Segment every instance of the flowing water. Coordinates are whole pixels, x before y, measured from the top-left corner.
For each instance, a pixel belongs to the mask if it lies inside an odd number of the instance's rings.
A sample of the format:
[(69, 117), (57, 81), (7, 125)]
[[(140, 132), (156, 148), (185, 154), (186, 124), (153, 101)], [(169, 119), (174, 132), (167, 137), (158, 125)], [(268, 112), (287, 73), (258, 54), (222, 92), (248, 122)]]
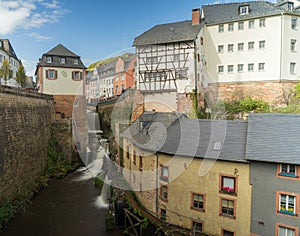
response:
[(93, 174), (86, 168), (81, 168), (63, 179), (53, 180), (49, 187), (39, 193), (25, 211), (16, 217), (0, 235), (7, 236), (94, 236), (117, 236), (122, 235), (120, 230), (116, 230), (108, 233), (105, 229), (105, 208), (97, 207), (97, 202), (101, 194), (100, 190), (94, 187)]

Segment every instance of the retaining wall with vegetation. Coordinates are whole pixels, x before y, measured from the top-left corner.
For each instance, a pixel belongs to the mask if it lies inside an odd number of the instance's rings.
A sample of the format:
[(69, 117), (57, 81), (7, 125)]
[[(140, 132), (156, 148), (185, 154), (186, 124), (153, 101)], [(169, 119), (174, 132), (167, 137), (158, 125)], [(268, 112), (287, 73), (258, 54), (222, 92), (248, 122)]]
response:
[(8, 198), (14, 198), (17, 193), (31, 184), (42, 175), (45, 170), (48, 155), (47, 152), (49, 141), (51, 134), (51, 127), (54, 120), (54, 104), (52, 95), (41, 94), (34, 92), (30, 92), (19, 89), (6, 86), (0, 86), (0, 200)]

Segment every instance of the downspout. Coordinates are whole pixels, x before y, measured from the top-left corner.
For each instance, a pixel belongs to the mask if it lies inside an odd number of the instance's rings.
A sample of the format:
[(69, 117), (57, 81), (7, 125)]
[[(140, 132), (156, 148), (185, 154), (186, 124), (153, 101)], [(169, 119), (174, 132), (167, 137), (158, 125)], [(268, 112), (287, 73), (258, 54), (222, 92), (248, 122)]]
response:
[(284, 21), (283, 16), (283, 12), (281, 12), (281, 35), (280, 40), (281, 40), (280, 44), (281, 48), (280, 53), (280, 65), (279, 82), (281, 82), (282, 78), (282, 73), (283, 57), (283, 25)]
[(195, 90), (194, 88), (195, 94), (195, 99), (194, 103), (195, 102), (196, 113), (197, 115), (198, 105), (198, 81), (197, 64), (197, 57), (198, 59), (197, 50), (197, 46), (196, 41), (195, 39), (194, 46), (194, 67), (195, 73), (194, 71), (195, 75)]
[(158, 166), (159, 168), (158, 161), (158, 155), (156, 152), (155, 156), (156, 154), (156, 199), (155, 197), (156, 201), (156, 216), (158, 219), (159, 215), (157, 214), (159, 214), (158, 199), (159, 196), (157, 195), (159, 194), (158, 191), (158, 173), (159, 175), (158, 170)]

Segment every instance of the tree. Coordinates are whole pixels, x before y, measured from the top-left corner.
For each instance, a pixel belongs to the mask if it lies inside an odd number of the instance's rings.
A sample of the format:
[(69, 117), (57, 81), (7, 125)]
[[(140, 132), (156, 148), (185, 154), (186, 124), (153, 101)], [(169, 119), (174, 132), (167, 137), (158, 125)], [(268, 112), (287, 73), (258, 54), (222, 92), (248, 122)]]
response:
[(26, 75), (24, 67), (21, 63), (18, 68), (18, 71), (16, 73), (16, 78), (17, 84), (18, 82), (21, 86), (22, 88), (26, 80)]
[(13, 75), (13, 71), (12, 71), (7, 58), (6, 58), (2, 61), (2, 65), (0, 69), (0, 78), (3, 78), (5, 80), (5, 84), (7, 84), (7, 80), (9, 80)]

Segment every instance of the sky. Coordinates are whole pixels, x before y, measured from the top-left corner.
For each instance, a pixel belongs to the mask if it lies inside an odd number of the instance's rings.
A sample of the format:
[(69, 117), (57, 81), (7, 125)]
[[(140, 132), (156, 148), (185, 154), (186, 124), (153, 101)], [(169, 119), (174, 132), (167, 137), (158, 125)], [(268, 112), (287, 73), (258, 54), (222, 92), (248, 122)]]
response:
[(36, 65), (39, 59), (42, 55), (50, 50), (60, 43), (79, 56), (85, 65), (87, 67), (94, 62), (124, 53), (128, 51), (134, 51), (132, 45), (135, 38), (156, 25), (187, 20), (191, 20), (191, 13), (193, 8), (199, 8), (203, 5), (210, 4), (234, 2), (226, 0), (104, 0), (87, 0), (83, 1), (65, 0), (0, 0), (0, 38), (5, 39), (9, 39), (19, 59), (21, 59), (24, 66), (27, 76), (34, 76)]

